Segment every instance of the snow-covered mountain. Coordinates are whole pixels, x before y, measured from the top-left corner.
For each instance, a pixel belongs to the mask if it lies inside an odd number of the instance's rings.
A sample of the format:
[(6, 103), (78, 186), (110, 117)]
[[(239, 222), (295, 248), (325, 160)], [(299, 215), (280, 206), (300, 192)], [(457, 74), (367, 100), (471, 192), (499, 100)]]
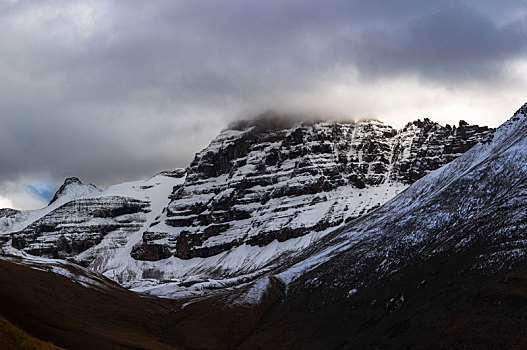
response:
[(163, 172), (143, 181), (129, 182), (112, 186), (104, 190), (99, 189), (92, 185), (84, 185), (76, 178), (68, 178), (58, 191), (49, 205), (43, 209), (31, 211), (23, 211), (5, 210), (0, 213), (0, 224), (3, 241), (8, 242), (2, 249), (12, 255), (28, 254), (52, 258), (70, 259), (75, 257), (74, 261), (82, 265), (94, 267), (104, 265), (106, 261), (121, 255), (129, 255), (133, 245), (141, 241), (141, 235), (168, 203), (168, 195), (176, 184), (184, 182), (185, 172), (181, 169), (169, 172)]
[(400, 131), (376, 121), (349, 123), (296, 121), (271, 113), (247, 122), (240, 122), (223, 131), (209, 146), (199, 153), (186, 171), (164, 172), (144, 181), (121, 184), (102, 190), (73, 178), (67, 179), (47, 208), (28, 212), (0, 211), (0, 226), (4, 252), (14, 255), (28, 254), (74, 261), (115, 280), (127, 287), (167, 296), (184, 291), (235, 285), (249, 281), (282, 265), (335, 229), (379, 207), (425, 175), (457, 158), (476, 144), (491, 142), (494, 131), (486, 127), (473, 126), (461, 121), (457, 127), (442, 126), (427, 119), (413, 122)]
[[(387, 201), (416, 180), (454, 159), (479, 142), (488, 142), (492, 137), (492, 131), (485, 127), (470, 126), (461, 121), (458, 128), (443, 127), (427, 119), (409, 124), (399, 132), (391, 127), (375, 121), (344, 124), (319, 122), (284, 124), (284, 119), (275, 114), (267, 114), (250, 123), (241, 123), (222, 132), (210, 145), (198, 154), (190, 165), (185, 183), (173, 192), (165, 215), (143, 235), (143, 246), (137, 248), (135, 258), (145, 260), (156, 260), (174, 255), (182, 259), (212, 256), (242, 244), (264, 246), (276, 240), (281, 242), (317, 231), (322, 231), (358, 217)], [(162, 254), (150, 255), (151, 250)]]
[[(527, 252), (526, 239), (527, 217), (527, 103), (505, 123), (497, 129), (491, 142), (478, 144), (454, 161), (419, 180), (404, 192), (373, 212), (333, 232), (326, 237), (327, 252), (325, 247), (317, 247), (318, 255), (302, 262), (299, 266), (317, 266), (325, 260), (322, 256), (334, 258), (338, 255), (354, 260), (343, 263), (355, 267), (352, 271), (338, 270), (347, 277), (337, 278), (349, 285), (354, 279), (353, 275), (359, 275), (362, 268), (370, 269), (374, 266), (375, 275), (391, 273), (415, 258), (428, 259), (436, 254), (464, 252), (477, 248), (481, 253), (474, 257), (474, 264), (465, 268), (491, 270), (508, 266), (523, 259)], [(364, 284), (364, 275), (355, 283)], [(335, 270), (330, 277), (335, 280)]]
[(320, 244), (311, 246), (297, 262), (273, 273), (274, 277), (286, 283), (287, 293), (279, 306), (251, 337), (251, 347), (257, 348), (265, 342), (265, 347), (274, 348), (294, 337), (296, 346), (306, 344), (306, 348), (428, 348), (454, 349), (469, 348), (513, 348), (524, 343), (520, 336), (525, 312), (525, 265), (527, 252), (527, 103), (509, 120), (498, 128), (491, 143), (477, 145), (454, 161), (424, 177), (378, 209), (339, 228), (326, 236)]
[[(189, 169), (158, 174), (149, 180), (123, 184), (100, 190), (71, 179), (48, 207), (38, 211), (22, 212), (6, 209), (0, 211), (2, 253), (11, 262), (64, 275), (75, 285), (84, 286), (81, 310), (87, 309), (95, 296), (118, 292), (117, 287), (96, 273), (100, 272), (134, 291), (175, 298), (153, 311), (152, 298), (132, 298), (140, 310), (157, 322), (150, 341), (184, 348), (351, 349), (408, 349), (523, 348), (527, 302), (527, 103), (496, 131), (460, 123), (460, 127), (442, 127), (428, 120), (408, 124), (401, 132), (373, 121), (356, 123), (294, 122), (270, 116), (247, 123), (240, 123), (224, 131), (204, 150), (197, 154)], [(25, 282), (37, 277), (65, 285), (63, 277), (29, 273), (4, 262), (2, 271), (9, 281), (16, 280), (9, 271), (23, 271)], [(56, 291), (38, 287), (26, 302), (25, 295), (18, 297), (30, 311), (35, 294), (43, 301)], [(72, 332), (55, 326), (58, 341)], [(42, 333), (58, 321), (48, 317), (41, 329)], [(133, 332), (127, 318), (121, 331)], [(20, 318), (22, 326), (29, 327), (35, 323)], [(224, 225), (221, 230), (211, 232), (211, 228)], [(115, 304), (116, 315), (123, 311)]]

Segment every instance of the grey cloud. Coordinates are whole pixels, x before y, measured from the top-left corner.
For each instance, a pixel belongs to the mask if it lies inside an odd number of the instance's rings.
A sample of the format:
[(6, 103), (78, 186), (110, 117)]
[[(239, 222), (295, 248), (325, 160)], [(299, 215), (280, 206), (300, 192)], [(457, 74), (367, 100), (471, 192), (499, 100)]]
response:
[(422, 79), (436, 80), (450, 84), (465, 80), (495, 80), (500, 77), (503, 68), (509, 61), (527, 54), (527, 32), (526, 17), (514, 21), (501, 26), (474, 9), (463, 7), (450, 8), (417, 18), (405, 26), (373, 31), (365, 35), (359, 47), (358, 64), (367, 76), (393, 74), (404, 72), (419, 74)]

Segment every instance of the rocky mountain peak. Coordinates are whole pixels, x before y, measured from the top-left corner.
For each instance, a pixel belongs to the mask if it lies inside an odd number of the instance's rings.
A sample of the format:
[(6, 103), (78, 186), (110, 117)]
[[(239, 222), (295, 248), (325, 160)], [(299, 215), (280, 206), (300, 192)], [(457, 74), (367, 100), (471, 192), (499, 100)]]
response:
[[(428, 119), (415, 121), (401, 131), (378, 121), (336, 122), (305, 120), (269, 112), (247, 122), (241, 122), (224, 130), (204, 149), (196, 155), (186, 172), (180, 169), (161, 173), (144, 182), (116, 185), (103, 191), (92, 185), (83, 184), (78, 178), (68, 178), (56, 193), (44, 216), (27, 227), (13, 226), (13, 247), (38, 255), (75, 257), (77, 261), (103, 269), (107, 261), (93, 261), (98, 244), (120, 245), (132, 231), (137, 233), (132, 244), (124, 243), (130, 250), (128, 256), (137, 260), (158, 260), (176, 257), (182, 259), (213, 256), (244, 245), (250, 247), (276, 244), (311, 234), (320, 235), (376, 209), (425, 175), (458, 157), (479, 142), (486, 142), (493, 137), (493, 129), (465, 124), (456, 128), (447, 128)], [(58, 243), (50, 246), (51, 239), (56, 239)]]
[[(273, 113), (266, 113), (249, 122), (241, 122), (226, 129), (206, 148), (197, 154), (188, 169), (188, 175), (183, 184), (174, 189), (164, 217), (143, 234), (143, 241), (133, 252), (133, 258), (148, 260), (165, 258), (172, 255), (185, 259), (210, 256), (242, 244), (266, 245), (274, 240), (283, 241), (315, 231), (322, 231), (358, 217), (379, 206), (428, 173), (453, 160), (479, 142), (485, 142), (492, 137), (493, 130), (475, 125), (463, 125), (455, 129), (445, 127), (428, 119), (415, 121), (400, 132), (390, 126), (377, 121), (365, 121), (344, 123), (321, 121), (299, 121)], [(143, 254), (152, 251), (164, 254)]]
[(22, 212), (2, 219), (10, 233), (11, 247), (35, 255), (68, 258), (103, 273), (124, 285), (147, 286), (154, 279), (160, 281), (192, 279), (196, 272), (192, 264), (197, 256), (214, 262), (204, 274), (210, 276), (220, 270), (222, 277), (253, 273), (261, 267), (279, 260), (317, 240), (321, 242), (334, 230), (380, 208), (385, 203), (406, 189), (417, 180), (457, 158), (478, 143), (493, 139), (494, 129), (472, 125), (449, 128), (427, 119), (409, 123), (410, 127), (399, 131), (379, 121), (338, 122), (285, 120), (276, 114), (266, 114), (259, 120), (225, 129), (204, 149), (196, 154), (186, 173), (182, 170), (163, 172), (146, 180), (115, 185), (102, 191), (77, 179), (67, 179), (56, 195), (55, 203), (28, 221)]
[(416, 120), (409, 124), (412, 124), (420, 128), (422, 128), (430, 125), (434, 125), (439, 124), (434, 122), (428, 118), (424, 118), (423, 120), (419, 119)]
[(71, 196), (76, 197), (96, 191), (100, 191), (95, 185), (91, 184), (86, 185), (82, 183), (80, 179), (76, 177), (68, 177), (57, 191), (52, 199), (49, 204), (50, 205), (57, 201), (58, 199), (67, 195)]
[(81, 180), (79, 178), (75, 177), (70, 177), (65, 179), (63, 186), (66, 186), (72, 184), (82, 184)]

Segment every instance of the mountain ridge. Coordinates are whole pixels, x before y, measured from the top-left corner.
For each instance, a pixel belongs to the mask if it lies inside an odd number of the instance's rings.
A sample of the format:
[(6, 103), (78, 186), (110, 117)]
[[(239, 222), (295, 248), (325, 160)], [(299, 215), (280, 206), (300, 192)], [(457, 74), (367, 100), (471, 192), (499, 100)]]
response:
[[(39, 214), (22, 212), (0, 219), (7, 228), (4, 241), (20, 252), (71, 260), (98, 272), (134, 290), (163, 295), (198, 293), (224, 285), (232, 286), (252, 280), (283, 263), (336, 228), (377, 208), (426, 174), (458, 157), (475, 144), (492, 140), (493, 129), (460, 123), (458, 128), (444, 127), (428, 119), (413, 121), (400, 131), (377, 121), (350, 122), (345, 124), (333, 122), (285, 122), (273, 114), (260, 120), (261, 127), (245, 126), (240, 130), (226, 129), (206, 148), (198, 153), (188, 169), (163, 172), (147, 180), (116, 185), (104, 190), (97, 189), (84, 196), (73, 196), (69, 202), (58, 190), (57, 197), (68, 203), (54, 202)], [(78, 179), (69, 179), (62, 187), (83, 186)], [(207, 261), (193, 261), (198, 257)]]

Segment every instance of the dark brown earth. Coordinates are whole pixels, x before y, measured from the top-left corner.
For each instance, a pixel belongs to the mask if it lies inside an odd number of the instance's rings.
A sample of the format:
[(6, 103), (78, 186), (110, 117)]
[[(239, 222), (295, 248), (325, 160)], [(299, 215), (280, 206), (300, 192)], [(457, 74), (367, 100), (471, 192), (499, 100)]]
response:
[[(148, 297), (131, 292), (108, 280), (109, 289), (101, 290), (87, 288), (63, 276), (7, 261), (0, 260), (0, 316), (19, 327), (33, 336), (68, 349), (225, 349), (233, 347), (254, 330), (267, 311), (282, 295), (281, 284), (276, 281), (272, 283), (273, 287), (263, 299), (261, 304), (254, 307), (239, 305), (235, 307), (227, 306), (226, 298), (232, 300), (236, 295), (211, 297), (181, 309), (186, 300), (171, 300)], [(0, 332), (0, 343), (4, 336)], [(80, 268), (76, 273), (83, 273)]]
[(0, 349), (19, 350), (61, 350), (61, 348), (57, 347), (50, 343), (42, 341), (28, 334), (24, 331), (4, 319), (0, 316)]
[(110, 289), (102, 291), (84, 287), (71, 281), (67, 278), (50, 272), (42, 271), (5, 261), (0, 262), (0, 314), (12, 323), (17, 325), (32, 335), (62, 347), (74, 349), (170, 349), (159, 340), (164, 325), (163, 318), (170, 316), (170, 310), (176, 307), (173, 302), (162, 300), (142, 297), (132, 293), (116, 285)]
[(254, 334), (242, 344), (241, 349), (285, 349), (289, 348), (306, 349), (527, 349), (527, 265), (519, 265), (512, 270), (490, 274), (474, 271), (459, 272), (459, 267), (470, 261), (469, 255), (442, 255), (422, 264), (411, 266), (403, 272), (377, 282), (349, 297), (345, 296), (346, 291), (335, 289), (331, 293), (302, 289), (296, 293), (292, 291), (278, 308), (262, 324)]
[(317, 292), (293, 288), (284, 299), (283, 285), (275, 280), (260, 304), (253, 307), (230, 304), (236, 295), (218, 295), (195, 302), (181, 309), (182, 302), (148, 297), (132, 293), (118, 286), (102, 292), (76, 284), (65, 277), (0, 260), (0, 315), (35, 337), (68, 349), (522, 349), (527, 348), (527, 265), (518, 265), (512, 270), (486, 275), (473, 271), (458, 273), (458, 266), (469, 262), (467, 257), (462, 255), (438, 256), (426, 263), (411, 267), (403, 272), (375, 283), (348, 298), (342, 296), (342, 290), (335, 289), (333, 293), (321, 295)]

